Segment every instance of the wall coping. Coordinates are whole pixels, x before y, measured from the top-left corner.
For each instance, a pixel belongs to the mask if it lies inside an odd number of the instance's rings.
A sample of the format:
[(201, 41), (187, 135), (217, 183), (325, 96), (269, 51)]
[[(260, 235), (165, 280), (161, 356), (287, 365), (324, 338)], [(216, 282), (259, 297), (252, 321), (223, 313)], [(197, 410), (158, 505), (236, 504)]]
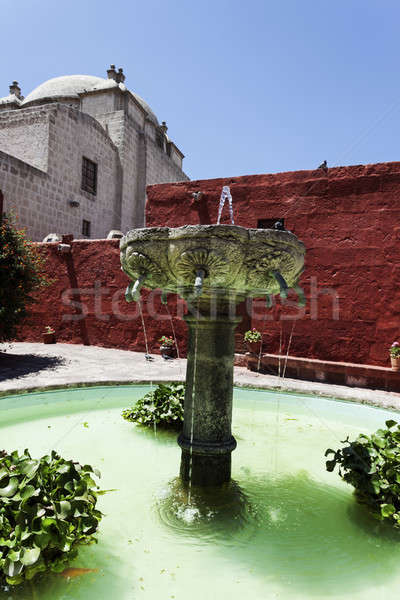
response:
[(353, 387), (376, 389), (395, 392), (400, 392), (400, 371), (395, 371), (388, 367), (382, 367), (374, 365), (327, 361), (316, 359), (283, 355), (263, 354), (259, 357), (247, 352), (247, 368), (252, 371), (258, 371), (262, 373), (269, 373), (275, 375), (284, 373), (286, 377), (293, 379), (299, 379)]

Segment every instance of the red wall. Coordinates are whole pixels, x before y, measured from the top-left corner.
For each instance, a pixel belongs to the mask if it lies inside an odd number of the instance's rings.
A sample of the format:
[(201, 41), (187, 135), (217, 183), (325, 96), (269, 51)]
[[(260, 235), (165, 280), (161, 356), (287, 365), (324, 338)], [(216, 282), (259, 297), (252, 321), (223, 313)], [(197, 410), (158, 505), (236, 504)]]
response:
[[(285, 219), (285, 227), (293, 232), (307, 245), (306, 268), (301, 281), (309, 300), (304, 313), (278, 303), (268, 311), (263, 302), (254, 302), (253, 307), (257, 315), (252, 324), (263, 331), (266, 352), (286, 351), (291, 336), (290, 355), (388, 366), (387, 348), (399, 336), (400, 284), (400, 162), (330, 169), (328, 173), (318, 170), (157, 185), (148, 187), (147, 226), (216, 223), (219, 198), (223, 184), (230, 186), (234, 202), (235, 224), (256, 228), (258, 219)], [(43, 291), (21, 331), (20, 339), (37, 342), (45, 325), (54, 326), (60, 341), (142, 350), (145, 346), (140, 317), (135, 304), (127, 305), (122, 295), (129, 279), (120, 270), (118, 242), (102, 240), (73, 241), (71, 255), (59, 254), (56, 244), (42, 244), (43, 252), (48, 253), (48, 273), (57, 279), (52, 286)], [(157, 348), (159, 335), (172, 333), (167, 311), (155, 294), (153, 317), (144, 312), (150, 352)], [(68, 304), (66, 290), (71, 288), (81, 288), (81, 293), (68, 298), (85, 303), (88, 315), (72, 322), (69, 316), (82, 311)], [(181, 352), (185, 351), (186, 326), (180, 318), (174, 318)], [(333, 318), (332, 293), (337, 295), (339, 306), (338, 319)], [(172, 296), (168, 307), (174, 315), (178, 307)], [(202, 199), (195, 201), (190, 194), (202, 190)], [(226, 205), (222, 222), (228, 222), (228, 210)], [(251, 325), (248, 319), (241, 327), (242, 331)], [(96, 301), (94, 295), (95, 281), (98, 288)], [(143, 303), (146, 308), (147, 297), (144, 293)]]
[[(53, 283), (37, 295), (37, 302), (30, 307), (29, 315), (20, 329), (18, 339), (25, 341), (41, 341), (41, 335), (47, 324), (55, 329), (58, 342), (66, 342), (142, 351), (146, 349), (139, 309), (136, 303), (127, 304), (123, 294), (130, 279), (120, 270), (119, 240), (78, 240), (71, 243), (71, 253), (67, 254), (60, 253), (57, 249), (58, 243), (37, 244), (47, 258), (47, 272)], [(147, 315), (149, 293), (143, 292), (142, 296), (143, 310), (150, 352), (158, 352), (158, 340), (162, 334), (172, 335), (171, 321), (167, 309), (160, 301), (160, 292), (156, 291), (151, 297), (150, 313), (157, 318)], [(186, 345), (186, 326), (181, 319), (173, 319), (181, 352), (185, 355)], [(172, 297), (169, 302), (169, 310), (172, 315), (177, 311), (176, 303)]]
[[(328, 360), (388, 365), (388, 346), (399, 337), (400, 288), (400, 162), (329, 169), (327, 173), (320, 170), (283, 173), (150, 186), (148, 190), (147, 226), (216, 223), (219, 199), (223, 185), (229, 185), (233, 196), (235, 224), (256, 228), (258, 219), (285, 218), (285, 227), (297, 235), (306, 245), (306, 269), (300, 281), (307, 293), (308, 301), (304, 316), (298, 311), (277, 305), (272, 311), (263, 310), (264, 303), (256, 303), (257, 312), (263, 319), (255, 318), (252, 324), (264, 332), (265, 352), (277, 353), (280, 347), (285, 352), (292, 334), (290, 354)], [(336, 294), (339, 307), (338, 319), (333, 318), (332, 292)], [(202, 190), (203, 196), (199, 201), (193, 200), (191, 193)], [(222, 222), (228, 222), (228, 210), (226, 205)], [(311, 303), (310, 288), (313, 281), (314, 291)]]

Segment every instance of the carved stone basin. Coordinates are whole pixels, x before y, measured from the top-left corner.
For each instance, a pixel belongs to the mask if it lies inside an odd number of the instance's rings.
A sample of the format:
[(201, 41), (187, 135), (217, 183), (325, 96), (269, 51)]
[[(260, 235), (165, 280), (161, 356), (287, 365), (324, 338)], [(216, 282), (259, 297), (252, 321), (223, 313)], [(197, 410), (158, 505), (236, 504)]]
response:
[(120, 242), (122, 270), (133, 280), (127, 291), (127, 300), (138, 300), (141, 286), (151, 289), (160, 288), (164, 291), (178, 294), (188, 302), (188, 314), (185, 318), (189, 328), (188, 352), (183, 430), (177, 441), (182, 448), (181, 477), (195, 485), (219, 485), (230, 480), (231, 454), (237, 444), (231, 433), (234, 344), (234, 331), (241, 318), (236, 316), (236, 304), (250, 297), (270, 296), (279, 293), (285, 297), (289, 287), (302, 294), (297, 282), (304, 267), (305, 247), (290, 231), (250, 229), (232, 225), (190, 225), (177, 228), (144, 228), (130, 231)]
[(199, 270), (204, 270), (204, 277), (202, 287), (203, 296), (214, 294), (221, 296), (235, 294), (238, 302), (248, 297), (258, 297), (268, 294), (278, 294), (282, 289), (279, 273), (289, 288), (296, 286), (304, 264), (305, 246), (289, 231), (252, 229), (231, 225), (189, 225), (177, 228), (147, 228), (132, 230), (120, 242), (122, 269), (134, 280), (141, 278), (141, 284), (150, 289), (160, 288), (164, 291), (177, 293), (184, 298), (192, 298), (196, 276)]

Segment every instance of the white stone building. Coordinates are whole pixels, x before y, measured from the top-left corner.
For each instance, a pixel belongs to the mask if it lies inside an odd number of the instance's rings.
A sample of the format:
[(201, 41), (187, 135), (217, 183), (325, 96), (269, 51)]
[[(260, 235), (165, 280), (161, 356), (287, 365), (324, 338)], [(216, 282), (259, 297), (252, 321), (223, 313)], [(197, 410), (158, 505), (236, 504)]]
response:
[(71, 233), (76, 237), (104, 238), (111, 229), (126, 231), (144, 225), (146, 186), (150, 184), (188, 180), (182, 169), (183, 154), (168, 137), (165, 121), (160, 125), (150, 107), (136, 94), (126, 88), (124, 72), (111, 64), (107, 79), (83, 75), (56, 77), (40, 85), (24, 98), (16, 81), (10, 87), (10, 95), (0, 99), (0, 205), (2, 197), (4, 213), (11, 209), (18, 215), (18, 225), (27, 229), (27, 235), (33, 240), (41, 240), (50, 232)]

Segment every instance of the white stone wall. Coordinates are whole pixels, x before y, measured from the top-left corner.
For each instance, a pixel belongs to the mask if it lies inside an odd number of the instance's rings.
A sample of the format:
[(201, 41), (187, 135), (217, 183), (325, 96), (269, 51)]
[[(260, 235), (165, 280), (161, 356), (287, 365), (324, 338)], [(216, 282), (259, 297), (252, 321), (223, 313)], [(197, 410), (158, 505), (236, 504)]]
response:
[[(121, 178), (119, 154), (117, 150), (99, 123), (83, 113), (59, 104), (52, 104), (45, 107), (40, 107), (40, 111), (47, 110), (49, 126), (48, 165), (47, 172), (40, 171), (5, 153), (0, 153), (0, 189), (3, 193), (5, 211), (12, 209), (18, 216), (18, 224), (27, 228), (28, 237), (34, 240), (42, 240), (49, 232), (72, 233), (77, 239), (82, 237), (82, 219), (88, 220), (91, 224), (91, 238), (104, 238), (109, 230), (120, 226)], [(81, 190), (82, 155), (98, 163), (98, 180), (96, 196)], [(80, 202), (79, 207), (70, 207), (70, 199)], [(36, 107), (25, 111), (35, 113)]]
[(167, 155), (150, 137), (146, 137), (146, 185), (150, 185), (158, 183), (164, 183), (190, 180), (187, 176), (175, 162), (172, 158)]
[(110, 90), (106, 92), (95, 92), (81, 97), (80, 110), (92, 116), (105, 113), (113, 112), (118, 108), (116, 100), (116, 95), (120, 95), (119, 91)]
[[(140, 133), (139, 128), (135, 122), (122, 109), (111, 113), (95, 116), (102, 125), (118, 149), (121, 162), (121, 166), (123, 174), (121, 185), (121, 229), (125, 232), (132, 228), (141, 224), (140, 220), (136, 216), (136, 211), (141, 204), (138, 189), (138, 180), (140, 177), (138, 162), (138, 157), (140, 150)], [(146, 195), (144, 191), (141, 195)]]
[[(156, 124), (148, 118), (144, 109), (130, 94), (123, 94), (117, 89), (103, 93), (89, 94), (82, 103), (82, 109), (93, 115), (103, 126), (119, 150), (123, 172), (122, 201), (122, 230), (125, 232), (134, 227), (144, 226), (145, 222), (144, 216), (145, 212), (146, 186), (150, 184), (179, 181), (189, 179), (181, 170), (182, 158), (175, 154), (173, 148), (171, 158), (156, 145)], [(98, 112), (105, 107), (109, 108), (113, 105), (122, 109), (111, 112)], [(101, 103), (100, 99), (108, 94), (108, 102)]]
[(42, 170), (46, 171), (47, 167), (48, 157), (49, 122), (47, 110), (38, 109), (31, 111), (14, 110), (0, 113), (0, 150), (10, 154)]

